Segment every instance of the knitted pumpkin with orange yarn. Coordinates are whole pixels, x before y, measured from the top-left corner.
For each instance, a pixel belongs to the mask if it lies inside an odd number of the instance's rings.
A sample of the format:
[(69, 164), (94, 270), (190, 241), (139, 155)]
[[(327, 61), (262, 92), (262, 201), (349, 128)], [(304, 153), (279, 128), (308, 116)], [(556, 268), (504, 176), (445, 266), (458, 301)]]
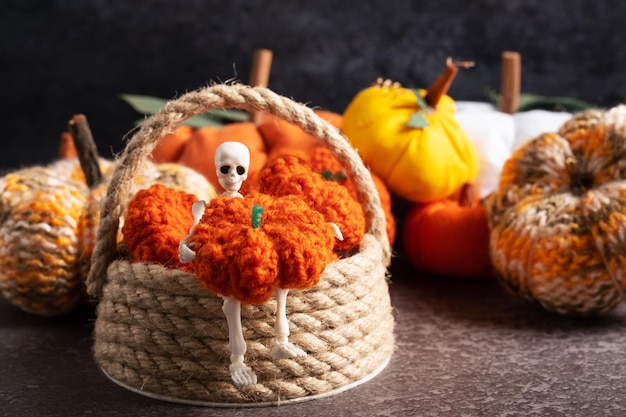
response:
[[(85, 282), (89, 269), (102, 204), (108, 184), (109, 174), (116, 162), (100, 159), (99, 164), (104, 176), (101, 182), (90, 188), (86, 185), (80, 162), (75, 158), (62, 158), (46, 166), (30, 167), (14, 171), (0, 178), (0, 292), (9, 302), (27, 312), (43, 316), (55, 316), (71, 312), (85, 297)], [(146, 163), (140, 174), (134, 179), (131, 193), (156, 183), (194, 192), (198, 198), (209, 199), (215, 197), (215, 190), (203, 176), (189, 168), (176, 164), (160, 164)]]
[(285, 289), (303, 289), (316, 285), (327, 264), (337, 258), (333, 252), (334, 232), (322, 215), (297, 196), (276, 197), (253, 192), (244, 198), (220, 197), (210, 202), (190, 241), (196, 251), (196, 257), (193, 263), (194, 272), (209, 290), (222, 296), (233, 297), (246, 304), (267, 302), (277, 287)]
[(83, 281), (77, 270), (77, 265), (81, 255), (79, 238), (79, 219), (88, 191), (87, 186), (45, 167), (31, 167), (10, 173), (0, 179), (0, 288), (2, 295), (14, 305), (25, 311), (45, 316), (53, 316), (70, 312), (82, 299), (84, 294)]
[[(307, 161), (313, 171), (319, 173), (326, 179), (334, 181), (340, 184), (346, 188), (350, 196), (357, 201), (361, 200), (358, 194), (356, 185), (352, 177), (346, 174), (346, 169), (338, 160), (334, 154), (326, 146), (316, 146), (308, 155)], [(370, 171), (371, 176), (381, 201), (381, 206), (385, 215), (387, 236), (391, 246), (394, 243), (396, 234), (396, 221), (392, 211), (392, 197), (387, 187), (379, 176)]]
[(347, 252), (355, 249), (361, 241), (365, 232), (365, 219), (362, 207), (356, 200), (351, 197), (347, 189), (336, 182), (326, 179), (321, 175), (315, 172), (300, 158), (289, 155), (283, 155), (268, 162), (258, 175), (258, 190), (262, 193), (277, 196), (295, 195), (304, 200), (308, 206), (321, 214), (327, 222), (335, 224), (339, 229), (342, 235), (342, 239), (338, 239), (335, 244), (335, 250), (341, 252)]
[(191, 264), (182, 264), (178, 257), (178, 246), (180, 241), (185, 238), (194, 221), (192, 215), (192, 205), (198, 200), (195, 195), (169, 188), (161, 184), (155, 184), (147, 189), (138, 191), (128, 203), (125, 220), (122, 230), (125, 246), (134, 260), (156, 262), (168, 267), (183, 269), (190, 269)]
[(515, 152), (503, 167), (498, 188), (487, 200), (488, 216), (491, 230), (490, 241), (491, 258), (504, 283), (514, 292), (527, 299), (537, 301), (548, 310), (563, 314), (587, 314), (603, 312), (613, 308), (621, 301), (626, 277), (626, 234), (624, 230), (626, 223), (626, 106), (622, 105), (606, 111), (590, 110), (575, 115), (556, 133), (547, 133), (527, 142)]

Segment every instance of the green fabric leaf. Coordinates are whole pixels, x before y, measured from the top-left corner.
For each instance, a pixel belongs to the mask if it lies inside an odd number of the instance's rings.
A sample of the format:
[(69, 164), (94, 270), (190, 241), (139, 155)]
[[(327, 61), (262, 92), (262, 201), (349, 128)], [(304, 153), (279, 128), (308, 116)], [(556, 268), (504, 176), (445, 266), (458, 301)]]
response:
[(411, 115), (408, 122), (406, 126), (417, 129), (422, 129), (430, 125), (427, 119), (427, 115), (432, 109), (427, 103), (420, 93), (418, 89), (412, 89), (413, 92), (416, 98), (416, 103), (419, 108), (419, 110)]
[(430, 112), (432, 109), (428, 104), (425, 99), (416, 88), (411, 91), (413, 91), (416, 97), (416, 101), (418, 106), (424, 111)]
[(426, 113), (423, 110), (412, 114), (407, 124), (409, 127), (417, 129), (422, 129), (428, 126), (430, 126), (426, 117)]
[(579, 99), (568, 97), (552, 97), (530, 94), (520, 94), (518, 112), (539, 109), (553, 111), (575, 112), (598, 107)]
[(154, 114), (164, 106), (167, 102), (167, 100), (162, 99), (150, 96), (138, 95), (122, 94), (120, 97), (138, 112), (144, 114)]
[[(183, 124), (196, 128), (208, 126), (221, 127), (228, 122), (243, 122), (249, 120), (249, 115), (244, 111), (229, 109), (213, 109), (206, 112), (186, 120)], [(147, 115), (153, 114), (160, 110), (168, 102), (167, 100), (151, 96), (139, 95), (123, 94), (119, 96), (135, 110), (140, 113)]]
[[(555, 97), (539, 95), (527, 93), (520, 93), (519, 102), (517, 112), (536, 110), (543, 110), (559, 112), (559, 111), (570, 112), (576, 112), (588, 109), (597, 108), (598, 106), (592, 104), (572, 97)], [(486, 89), (485, 93), (496, 108), (500, 107), (501, 95), (490, 89)]]
[(347, 176), (344, 171), (337, 171), (339, 172), (333, 174), (332, 171), (328, 170), (324, 170), (321, 172), (321, 176), (325, 179), (324, 180), (330, 181), (334, 181), (339, 183), (346, 180)]
[(232, 122), (244, 122), (249, 120), (250, 118), (247, 112), (239, 110), (229, 109), (212, 109), (202, 114), (202, 116), (207, 117), (215, 118)]

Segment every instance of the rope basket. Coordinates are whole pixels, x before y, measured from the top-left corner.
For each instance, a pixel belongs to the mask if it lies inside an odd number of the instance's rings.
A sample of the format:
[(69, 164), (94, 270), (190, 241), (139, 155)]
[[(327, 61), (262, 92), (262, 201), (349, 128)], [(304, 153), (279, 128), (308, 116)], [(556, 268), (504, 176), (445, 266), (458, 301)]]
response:
[[(386, 366), (394, 350), (393, 319), (386, 274), (391, 256), (382, 208), (372, 179), (358, 155), (336, 128), (320, 118), (309, 108), (264, 88), (239, 85), (213, 85), (184, 95), (170, 102), (159, 112), (144, 122), (141, 129), (128, 142), (110, 182), (101, 216), (87, 288), (89, 293), (99, 299), (94, 335), (94, 357), (104, 373), (118, 384), (145, 395), (171, 401), (212, 406), (242, 406), (267, 405), (306, 400), (335, 394), (371, 379)], [(275, 299), (261, 305), (242, 305), (242, 326), (247, 345), (246, 359), (257, 375), (258, 383), (251, 385), (234, 385), (228, 369), (229, 357), (228, 325), (222, 309), (222, 298), (209, 292), (193, 274), (155, 264), (132, 262), (120, 256), (117, 250), (116, 239), (120, 218), (129, 199), (130, 183), (141, 165), (149, 156), (157, 141), (184, 120), (213, 108), (232, 108), (269, 113), (295, 124), (323, 141), (350, 172), (357, 184), (367, 222), (366, 232), (357, 254), (335, 261), (327, 266), (318, 285), (303, 291), (292, 291), (287, 299), (287, 312), (292, 342), (307, 352), (308, 356), (291, 359), (272, 359), (270, 347), (274, 335)]]

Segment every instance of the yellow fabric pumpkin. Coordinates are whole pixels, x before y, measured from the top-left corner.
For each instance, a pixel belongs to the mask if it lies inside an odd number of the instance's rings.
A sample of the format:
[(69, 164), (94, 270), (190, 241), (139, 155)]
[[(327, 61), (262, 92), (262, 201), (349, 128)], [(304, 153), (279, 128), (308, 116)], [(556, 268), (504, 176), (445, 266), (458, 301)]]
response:
[(442, 95), (435, 107), (429, 106), (424, 99), (427, 91), (406, 89), (398, 85), (378, 82), (355, 96), (344, 113), (342, 130), (374, 173), (381, 177), (394, 193), (408, 200), (416, 202), (430, 202), (449, 196), (459, 189), (465, 182), (473, 180), (477, 174), (479, 162), (477, 152), (473, 144), (455, 120), (455, 102), (447, 95)]

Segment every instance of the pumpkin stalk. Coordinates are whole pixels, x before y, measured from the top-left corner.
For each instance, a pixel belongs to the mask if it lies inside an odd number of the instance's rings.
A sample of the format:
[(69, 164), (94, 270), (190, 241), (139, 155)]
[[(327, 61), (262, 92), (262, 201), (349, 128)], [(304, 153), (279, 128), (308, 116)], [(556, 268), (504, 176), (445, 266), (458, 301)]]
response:
[(448, 57), (446, 61), (446, 66), (444, 70), (428, 89), (425, 98), (426, 103), (430, 106), (434, 108), (436, 107), (441, 97), (447, 93), (458, 71), (459, 67), (470, 68), (474, 66), (474, 62), (468, 61), (453, 61), (451, 57)]
[(255, 204), (252, 209), (252, 227), (255, 229), (260, 227), (261, 223), (261, 216), (264, 211), (264, 208), (260, 206)]
[(73, 139), (69, 132), (62, 132), (60, 138), (59, 146), (58, 151), (58, 155), (60, 159), (69, 159), (76, 158), (77, 154)]
[[(267, 87), (268, 85), (273, 54), (271, 50), (265, 49), (257, 49), (254, 54), (251, 72), (250, 81), (250, 86), (258, 86)], [(250, 116), (252, 122), (257, 125), (261, 124), (263, 120), (263, 112), (257, 111), (253, 111)]]
[(500, 111), (510, 114), (517, 112), (519, 107), (519, 99), (521, 87), (521, 57), (518, 52), (508, 51), (504, 51), (502, 55), (501, 96), (500, 105)]
[(89, 125), (85, 116), (81, 114), (77, 114), (69, 121), (68, 126), (70, 134), (73, 140), (77, 155), (86, 180), (86, 185), (91, 188), (102, 180), (102, 173), (100, 169), (98, 161), (99, 157), (96, 145), (91, 131)]
[(458, 193), (457, 199), (459, 206), (464, 207), (475, 207), (478, 203), (476, 188), (473, 182), (468, 181), (463, 184)]

